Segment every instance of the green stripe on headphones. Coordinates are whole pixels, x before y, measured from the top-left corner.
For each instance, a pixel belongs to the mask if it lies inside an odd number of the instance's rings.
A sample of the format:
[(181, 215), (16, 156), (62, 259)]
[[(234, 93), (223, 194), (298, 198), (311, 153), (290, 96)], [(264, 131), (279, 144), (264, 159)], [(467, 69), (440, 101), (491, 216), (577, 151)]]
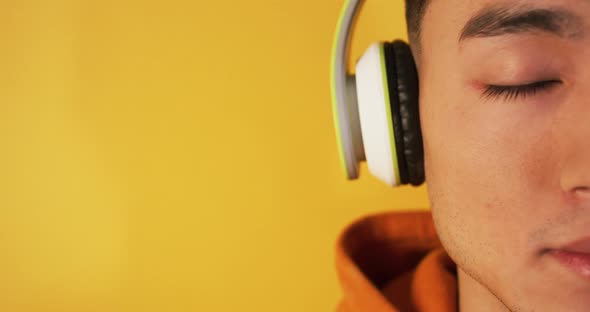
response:
[(393, 186), (408, 184), (418, 186), (424, 182), (424, 159), (419, 114), (419, 98), (418, 77), (414, 60), (409, 45), (399, 39), (389, 43), (374, 43), (359, 60), (356, 66), (356, 76), (347, 73), (351, 35), (354, 24), (364, 2), (360, 0), (347, 0), (339, 18), (332, 53), (331, 76), (331, 88), (333, 115), (341, 163), (349, 180), (358, 178), (358, 164), (362, 161), (366, 160), (371, 173), (387, 184)]

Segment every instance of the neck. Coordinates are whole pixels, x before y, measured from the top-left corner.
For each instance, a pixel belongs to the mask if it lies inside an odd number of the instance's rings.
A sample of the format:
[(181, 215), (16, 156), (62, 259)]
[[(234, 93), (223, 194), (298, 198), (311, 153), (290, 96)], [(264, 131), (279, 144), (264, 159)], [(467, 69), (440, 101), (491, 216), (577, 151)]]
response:
[(459, 312), (471, 312), (475, 311), (480, 312), (511, 312), (491, 291), (462, 270), (463, 269), (458, 268), (459, 298)]

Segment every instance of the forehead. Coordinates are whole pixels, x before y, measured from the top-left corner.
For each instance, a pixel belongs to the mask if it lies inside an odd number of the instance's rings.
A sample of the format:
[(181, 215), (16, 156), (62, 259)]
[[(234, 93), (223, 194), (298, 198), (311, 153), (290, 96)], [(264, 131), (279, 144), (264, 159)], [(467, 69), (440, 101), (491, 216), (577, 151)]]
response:
[[(421, 23), (420, 38), (420, 51), (417, 60), (419, 74), (422, 79), (435, 68), (441, 68), (441, 62), (460, 62), (465, 55), (465, 49), (487, 46), (489, 50), (494, 48), (498, 43), (502, 42), (504, 47), (510, 44), (516, 45), (523, 39), (542, 42), (536, 39), (549, 40), (556, 42), (553, 37), (544, 36), (550, 33), (546, 30), (554, 30), (553, 35), (560, 32), (562, 36), (568, 37), (567, 43), (577, 46), (579, 51), (586, 50), (590, 53), (590, 34), (590, 0), (431, 0), (425, 12)], [(481, 36), (477, 39), (478, 32), (471, 28), (471, 38), (462, 41), (462, 36), (465, 32), (467, 26), (490, 8), (494, 8), (498, 11), (511, 11), (499, 25), (508, 26), (498, 32), (497, 28), (487, 32), (487, 36)], [(524, 18), (515, 15), (515, 10), (542, 10), (560, 11), (567, 14), (576, 15), (576, 19), (565, 18), (561, 15), (554, 15), (550, 18), (544, 13), (540, 14), (536, 13)], [(482, 19), (493, 23), (499, 19), (493, 15)], [(566, 43), (564, 39), (559, 43)]]
[[(566, 35), (579, 35), (589, 17), (590, 7), (590, 0), (459, 0), (431, 0), (422, 21), (422, 33), (436, 33), (436, 38), (446, 37), (453, 37), (457, 41), (461, 41), (465, 35), (473, 37), (486, 33), (484, 26), (496, 26), (496, 28), (488, 28), (487, 35), (494, 34), (494, 31), (503, 30), (496, 33), (501, 35), (512, 32), (516, 33), (521, 30), (549, 30), (556, 33), (562, 32)], [(500, 22), (504, 22), (504, 29), (498, 29)]]

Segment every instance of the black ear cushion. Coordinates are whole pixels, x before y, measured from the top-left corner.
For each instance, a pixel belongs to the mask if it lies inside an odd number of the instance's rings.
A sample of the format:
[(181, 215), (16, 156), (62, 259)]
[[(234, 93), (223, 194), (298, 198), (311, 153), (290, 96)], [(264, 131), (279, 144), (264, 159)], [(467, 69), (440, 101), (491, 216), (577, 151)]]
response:
[[(424, 155), (419, 110), (419, 87), (418, 76), (414, 59), (409, 45), (399, 39), (388, 45), (393, 52), (396, 76), (387, 76), (397, 79), (397, 92), (395, 92), (399, 105), (399, 110), (403, 135), (403, 152), (408, 174), (409, 183), (416, 186), (422, 184), (425, 178), (424, 171)], [(391, 91), (389, 97), (395, 97)]]
[(400, 110), (400, 103), (398, 93), (399, 88), (398, 83), (399, 82), (397, 70), (396, 58), (394, 48), (391, 43), (384, 43), (384, 54), (388, 87), (390, 98), (391, 117), (393, 126), (397, 160), (397, 165), (400, 176), (399, 184), (402, 185), (409, 183), (410, 180), (408, 170), (405, 152), (404, 131), (402, 125), (402, 120)]

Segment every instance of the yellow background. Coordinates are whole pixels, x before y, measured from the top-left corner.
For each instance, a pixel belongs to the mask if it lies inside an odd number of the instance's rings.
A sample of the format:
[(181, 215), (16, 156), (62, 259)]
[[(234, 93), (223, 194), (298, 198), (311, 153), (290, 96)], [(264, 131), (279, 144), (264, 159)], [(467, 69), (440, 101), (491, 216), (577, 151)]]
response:
[[(344, 225), (367, 213), (392, 209), (428, 207), (425, 188), (389, 189), (363, 170), (361, 181), (345, 182), (338, 162), (329, 96), (329, 57), (333, 32), (342, 0), (160, 1), (53, 1), (3, 0), (0, 7), (0, 311), (333, 311), (340, 295), (333, 264), (334, 241)], [(360, 22), (354, 47), (355, 58), (374, 40), (406, 36), (401, 1), (369, 0)]]

